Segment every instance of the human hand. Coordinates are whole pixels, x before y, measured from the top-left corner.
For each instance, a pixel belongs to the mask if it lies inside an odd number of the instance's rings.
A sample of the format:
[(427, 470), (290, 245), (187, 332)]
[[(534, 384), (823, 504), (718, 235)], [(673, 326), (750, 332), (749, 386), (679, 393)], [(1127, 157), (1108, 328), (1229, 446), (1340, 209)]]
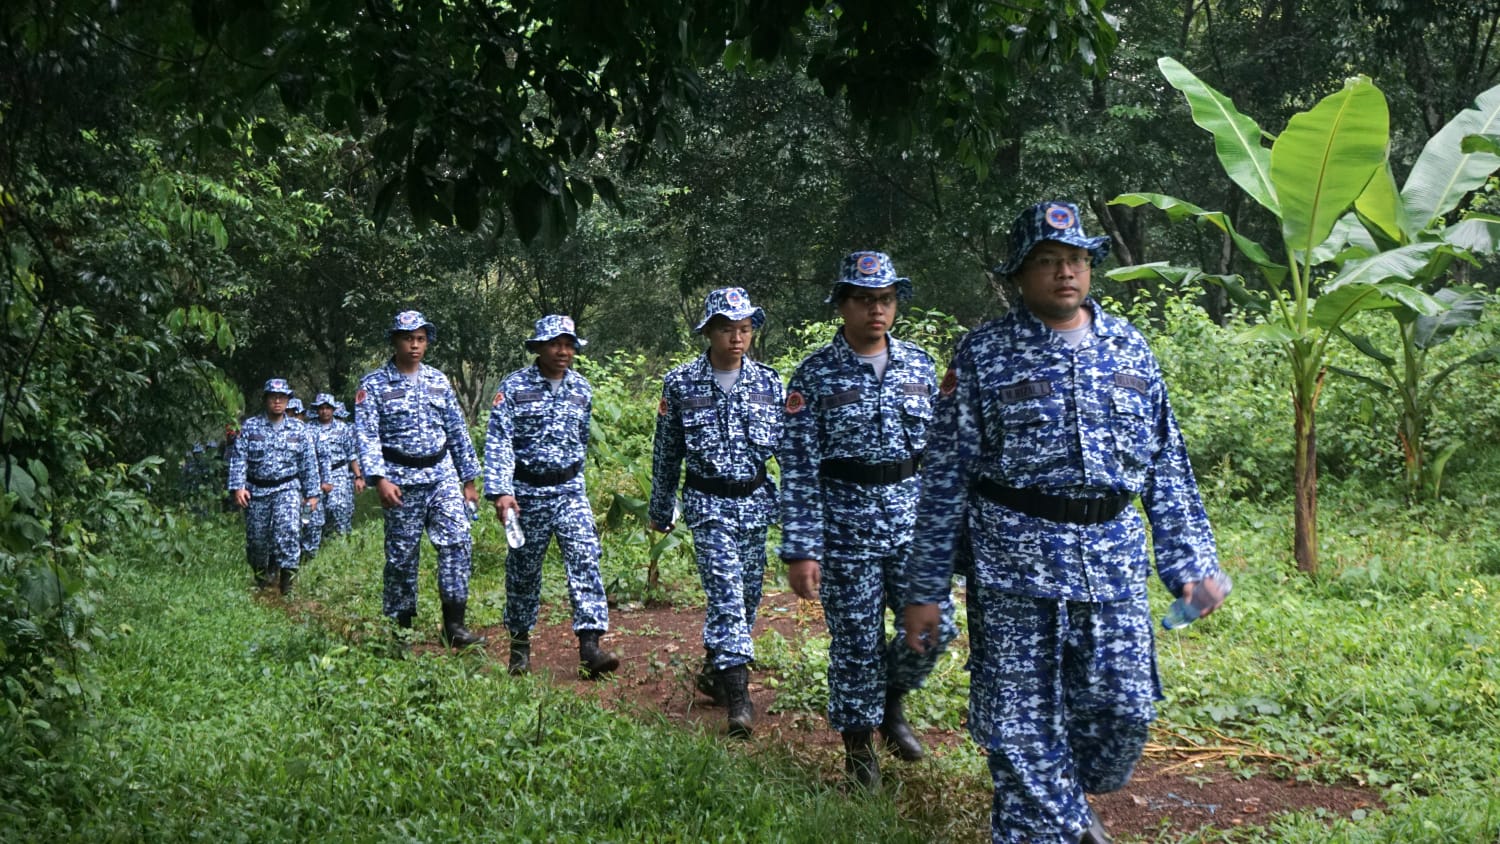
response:
[(403, 501), (401, 488), (383, 477), (376, 481), (376, 491), (383, 508), (391, 509), (402, 506)]
[(248, 489), (241, 488), (233, 491), (232, 494), (233, 501), (238, 508), (243, 509), (247, 508), (251, 497)]
[(903, 615), (906, 643), (913, 650), (919, 653), (926, 653), (930, 646), (936, 641), (940, 624), (940, 606), (934, 603), (925, 604), (909, 604), (904, 608)]
[(820, 566), (817, 560), (809, 559), (798, 559), (788, 561), (788, 581), (795, 594), (806, 600), (818, 600), (821, 581), (821, 573)]
[(507, 511), (514, 511), (518, 513), (520, 509), (517, 501), (515, 497), (510, 495), (501, 495), (494, 500), (494, 506), (497, 517), (501, 522), (505, 522)]

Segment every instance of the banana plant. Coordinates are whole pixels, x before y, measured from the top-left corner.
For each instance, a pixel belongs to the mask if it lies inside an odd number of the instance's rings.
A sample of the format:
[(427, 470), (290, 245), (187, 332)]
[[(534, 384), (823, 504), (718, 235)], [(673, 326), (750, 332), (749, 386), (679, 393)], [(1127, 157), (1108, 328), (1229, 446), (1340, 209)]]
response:
[[(1279, 223), (1280, 242), (1270, 249), (1236, 230), (1228, 215), (1161, 194), (1135, 193), (1118, 196), (1111, 202), (1132, 207), (1152, 205), (1175, 221), (1189, 219), (1218, 228), (1260, 274), (1263, 285), (1252, 287), (1236, 277), (1213, 276), (1196, 269), (1149, 264), (1113, 271), (1111, 277), (1125, 280), (1156, 275), (1173, 281), (1200, 280), (1224, 285), (1236, 302), (1262, 315), (1263, 321), (1244, 332), (1242, 340), (1274, 343), (1286, 353), (1294, 410), (1294, 558), (1300, 571), (1317, 571), (1316, 409), (1326, 374), (1329, 347), (1348, 320), (1362, 311), (1403, 309), (1423, 318), (1444, 313), (1447, 304), (1413, 284), (1460, 257), (1471, 260), (1469, 247), (1438, 223), (1464, 198), (1478, 172), (1493, 173), (1500, 161), (1488, 151), (1462, 152), (1462, 137), (1434, 136), (1453, 155), (1434, 156), (1427, 166), (1413, 170), (1406, 190), (1397, 192), (1389, 161), (1389, 110), (1384, 96), (1368, 77), (1358, 76), (1308, 110), (1294, 115), (1279, 136), (1271, 135), (1177, 61), (1165, 57), (1157, 62), (1168, 83), (1185, 95), (1195, 123), (1213, 135), (1216, 154), (1227, 176)], [(1480, 97), (1480, 112), (1500, 109), (1500, 93), (1493, 89)], [(1481, 128), (1463, 135), (1490, 135)]]

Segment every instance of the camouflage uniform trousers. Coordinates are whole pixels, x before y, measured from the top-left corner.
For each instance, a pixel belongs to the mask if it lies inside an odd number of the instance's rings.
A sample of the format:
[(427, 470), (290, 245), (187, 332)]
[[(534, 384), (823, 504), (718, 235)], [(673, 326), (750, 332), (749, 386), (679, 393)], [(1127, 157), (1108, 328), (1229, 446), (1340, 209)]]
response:
[(437, 554), (437, 580), (441, 600), (446, 603), (463, 603), (467, 601), (472, 562), (472, 544), (464, 501), (457, 484), (450, 482), (431, 484), (406, 484), (401, 486), (403, 503), (398, 507), (384, 510), (386, 564), (384, 572), (383, 608), (386, 615), (391, 617), (416, 613), (420, 542), (424, 528)]
[(335, 532), (342, 536), (346, 536), (351, 532), (354, 509), (354, 498), (353, 475), (348, 469), (334, 471), (332, 483), (333, 489), (324, 496), (327, 510), (327, 519), (332, 522)]
[(321, 545), (324, 525), (327, 519), (326, 512), (328, 495), (324, 494), (318, 494), (318, 506), (309, 514), (307, 523), (301, 525), (300, 534), (302, 555), (309, 560), (315, 557)]
[(752, 632), (762, 595), (766, 560), (767, 527), (743, 528), (721, 521), (709, 521), (692, 528), (696, 562), (706, 600), (705, 618), (702, 635), (705, 648), (711, 652), (712, 668), (721, 669), (749, 663), (754, 659)]
[(280, 569), (296, 570), (299, 564), (300, 554), (299, 540), (301, 499), (298, 487), (294, 484), (289, 484), (271, 494), (251, 498), (245, 513), (247, 558), (253, 571), (273, 574)]
[(521, 524), (527, 541), (521, 548), (509, 549), (506, 565), (506, 605), (503, 622), (512, 635), (530, 631), (536, 625), (540, 604), (542, 564), (552, 536), (556, 534), (567, 577), (575, 631), (588, 630), (606, 631), (608, 627), (608, 608), (599, 565), (600, 543), (586, 492), (581, 488), (575, 492), (552, 496), (518, 496)]
[[(828, 679), (830, 695), (828, 711), (830, 724), (838, 733), (875, 728), (883, 721), (887, 688), (919, 689), (956, 633), (951, 595), (942, 600), (939, 641), (924, 654), (912, 650), (905, 642), (903, 631), (903, 602), (907, 589), (905, 565), (910, 542), (871, 541), (868, 535), (841, 542), (837, 528), (830, 530), (821, 571), (820, 596), (830, 634)], [(895, 635), (887, 641), (884, 612), (888, 608), (894, 613)]]
[(970, 584), (970, 627), (983, 629), (982, 644), (972, 657), (970, 731), (975, 741), (989, 750), (988, 760), (993, 783), (992, 838), (994, 844), (1047, 844), (1076, 841), (1090, 821), (1085, 793), (1105, 793), (1124, 787), (1141, 755), (1160, 694), (1153, 653), (1153, 633), (1146, 599), (1092, 603), (1011, 594)]

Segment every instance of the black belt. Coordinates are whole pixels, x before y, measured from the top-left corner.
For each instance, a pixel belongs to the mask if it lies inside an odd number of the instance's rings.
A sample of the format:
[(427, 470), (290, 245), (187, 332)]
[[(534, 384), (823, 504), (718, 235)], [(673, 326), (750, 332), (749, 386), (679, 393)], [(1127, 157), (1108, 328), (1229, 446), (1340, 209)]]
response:
[(1033, 489), (1020, 489), (1004, 486), (986, 477), (981, 477), (975, 484), (975, 491), (994, 502), (1023, 514), (1052, 521), (1086, 525), (1103, 524), (1114, 520), (1135, 499), (1132, 493), (1118, 493), (1100, 498), (1070, 498), (1045, 494)]
[(819, 469), (820, 478), (833, 479), (868, 485), (885, 485), (898, 483), (914, 476), (919, 468), (922, 455), (918, 454), (904, 461), (881, 464), (868, 464), (852, 460), (836, 459), (826, 459), (821, 461)]
[(249, 483), (254, 486), (265, 489), (279, 486), (295, 479), (299, 476), (296, 472), (282, 477), (266, 479), (254, 478), (249, 478)]
[(348, 465), (350, 461), (346, 460), (331, 464), (331, 469), (337, 469), (342, 468)]
[(767, 477), (765, 466), (761, 465), (753, 479), (738, 481), (701, 476), (689, 471), (686, 475), (685, 483), (687, 487), (712, 495), (734, 498), (745, 498), (750, 496), (766, 483)]
[(442, 449), (430, 455), (416, 457), (404, 454), (388, 447), (382, 447), (382, 456), (388, 462), (409, 468), (422, 469), (433, 467), (446, 457), (448, 452), (446, 446)]
[(533, 472), (519, 465), (515, 466), (514, 477), (534, 487), (549, 487), (558, 485), (566, 482), (577, 476), (583, 467), (583, 460), (570, 466), (545, 472)]

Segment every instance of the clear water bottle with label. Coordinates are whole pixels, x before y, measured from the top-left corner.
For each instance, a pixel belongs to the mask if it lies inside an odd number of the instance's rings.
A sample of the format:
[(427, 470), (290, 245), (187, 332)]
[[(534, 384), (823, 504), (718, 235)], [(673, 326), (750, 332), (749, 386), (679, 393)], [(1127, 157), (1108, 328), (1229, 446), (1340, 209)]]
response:
[(312, 519), (312, 506), (304, 499), (301, 505), (300, 512), (300, 523), (303, 528), (310, 526)]
[(464, 504), (466, 515), (470, 523), (478, 522), (479, 517), (479, 512), (476, 502), (471, 500), (465, 499)]
[(505, 513), (504, 523), (507, 543), (510, 548), (520, 548), (524, 546), (526, 541), (524, 533), (519, 520), (518, 509), (508, 509)]
[[(1184, 627), (1199, 618), (1209, 602), (1208, 590), (1200, 583), (1194, 591), (1194, 600), (1187, 601), (1179, 597), (1173, 602), (1161, 623), (1164, 628), (1170, 630)], [(1229, 595), (1233, 585), (1229, 576), (1221, 571), (1207, 578), (1218, 586), (1219, 593), (1225, 598)]]

